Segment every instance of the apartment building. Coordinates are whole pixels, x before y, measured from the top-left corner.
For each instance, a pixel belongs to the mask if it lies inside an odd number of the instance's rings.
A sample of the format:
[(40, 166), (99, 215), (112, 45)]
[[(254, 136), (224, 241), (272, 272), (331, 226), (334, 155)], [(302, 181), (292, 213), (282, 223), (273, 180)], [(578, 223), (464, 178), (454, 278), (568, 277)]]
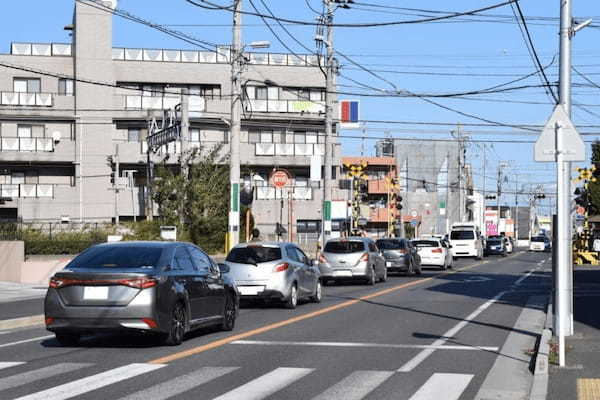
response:
[[(112, 42), (112, 13), (103, 4), (115, 6), (115, 2), (76, 1), (74, 5), (72, 43), (11, 43), (9, 54), (0, 54), (0, 193), (4, 203), (0, 205), (0, 219), (29, 221), (110, 222), (118, 212), (121, 219), (144, 218), (147, 162), (146, 148), (149, 120), (181, 102), (181, 93), (187, 90), (190, 114), (190, 134), (183, 147), (223, 145), (223, 155), (228, 153), (230, 98), (230, 67), (227, 47), (214, 51), (114, 48)], [(243, 74), (245, 90), (241, 140), (241, 160), (244, 183), (255, 186), (253, 212), (258, 227), (266, 234), (273, 233), (277, 222), (293, 225), (321, 220), (322, 182), (309, 180), (311, 160), (319, 156), (323, 165), (324, 143), (325, 80), (314, 55), (247, 53), (247, 64)], [(132, 185), (121, 189), (117, 200), (111, 184), (111, 166), (106, 157), (116, 154), (117, 148), (120, 165), (118, 177), (131, 176)], [(163, 148), (153, 159), (156, 164), (177, 165), (182, 143), (177, 142)], [(270, 185), (268, 177), (273, 168), (285, 168), (293, 177), (289, 188), (278, 190)], [(285, 220), (279, 221), (281, 198), (293, 201), (293, 213), (283, 213)], [(339, 165), (340, 144), (332, 144), (333, 165)]]

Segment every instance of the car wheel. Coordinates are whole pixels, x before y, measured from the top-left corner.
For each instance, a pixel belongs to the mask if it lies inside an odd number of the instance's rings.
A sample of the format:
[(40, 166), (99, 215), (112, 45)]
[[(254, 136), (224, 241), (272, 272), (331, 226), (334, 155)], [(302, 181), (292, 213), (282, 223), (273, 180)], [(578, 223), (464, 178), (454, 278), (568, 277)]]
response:
[(422, 273), (422, 269), (420, 263), (419, 265), (416, 269), (415, 267), (415, 274), (417, 275), (421, 275)]
[(169, 329), (168, 333), (164, 335), (162, 340), (165, 345), (172, 346), (180, 345), (183, 341), (184, 336), (185, 332), (186, 316), (186, 312), (184, 307), (181, 302), (177, 302), (173, 307), (171, 314)]
[(74, 346), (78, 344), (80, 340), (80, 334), (74, 333), (55, 333), (56, 339), (59, 343), (60, 345), (65, 346)]
[(297, 306), (298, 300), (298, 296), (297, 285), (294, 283), (292, 286), (290, 295), (288, 299), (284, 304), (286, 309), (295, 309)]
[(387, 271), (387, 267), (385, 270), (384, 268), (384, 272), (382, 277), (380, 281), (381, 282), (386, 282), (388, 277)]
[(315, 303), (320, 303), (322, 299), (322, 285), (320, 281), (321, 280), (317, 280), (315, 291), (314, 295), (311, 298), (311, 300)]
[(376, 273), (374, 267), (373, 269), (372, 267), (370, 276), (367, 281), (367, 284), (371, 286), (375, 285), (377, 280), (376, 277)]
[(221, 327), (222, 331), (231, 331), (234, 329), (237, 312), (235, 299), (233, 295), (228, 292), (225, 297), (225, 305), (224, 310), (223, 321)]

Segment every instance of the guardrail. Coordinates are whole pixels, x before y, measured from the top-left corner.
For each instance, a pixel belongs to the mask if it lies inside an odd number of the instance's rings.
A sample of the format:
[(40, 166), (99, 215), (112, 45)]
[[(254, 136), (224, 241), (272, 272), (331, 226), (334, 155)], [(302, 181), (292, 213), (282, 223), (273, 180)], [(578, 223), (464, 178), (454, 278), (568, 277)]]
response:
[(28, 106), (51, 107), (53, 106), (53, 94), (49, 93), (36, 93), (14, 92), (0, 92), (0, 105)]
[(0, 193), (2, 198), (54, 198), (54, 185), (50, 184), (0, 184)]
[(2, 137), (0, 140), (0, 151), (30, 152), (54, 152), (54, 142), (52, 138), (30, 138), (8, 137)]

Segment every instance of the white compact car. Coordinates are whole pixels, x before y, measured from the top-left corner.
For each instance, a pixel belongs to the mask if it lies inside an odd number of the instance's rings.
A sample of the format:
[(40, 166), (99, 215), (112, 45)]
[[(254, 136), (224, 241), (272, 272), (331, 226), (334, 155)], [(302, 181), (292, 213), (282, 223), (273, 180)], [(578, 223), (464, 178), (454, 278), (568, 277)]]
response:
[(453, 258), (450, 249), (443, 240), (435, 237), (424, 238), (416, 239), (411, 241), (416, 248), (421, 260), (421, 265), (426, 266), (436, 266), (443, 270), (448, 268), (452, 268), (452, 262)]

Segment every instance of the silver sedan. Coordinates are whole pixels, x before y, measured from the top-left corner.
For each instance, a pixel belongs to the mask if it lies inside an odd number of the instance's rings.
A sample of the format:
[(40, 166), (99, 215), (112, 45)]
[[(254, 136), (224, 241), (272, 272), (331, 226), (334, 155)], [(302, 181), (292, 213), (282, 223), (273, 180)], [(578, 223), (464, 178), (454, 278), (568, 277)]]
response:
[(300, 298), (307, 298), (315, 302), (320, 302), (322, 298), (322, 290), (319, 270), (303, 251), (294, 244), (285, 242), (251, 242), (235, 246), (230, 252), (220, 270), (235, 281), (240, 295), (240, 299), (260, 299), (281, 301), (287, 308), (295, 309)]

